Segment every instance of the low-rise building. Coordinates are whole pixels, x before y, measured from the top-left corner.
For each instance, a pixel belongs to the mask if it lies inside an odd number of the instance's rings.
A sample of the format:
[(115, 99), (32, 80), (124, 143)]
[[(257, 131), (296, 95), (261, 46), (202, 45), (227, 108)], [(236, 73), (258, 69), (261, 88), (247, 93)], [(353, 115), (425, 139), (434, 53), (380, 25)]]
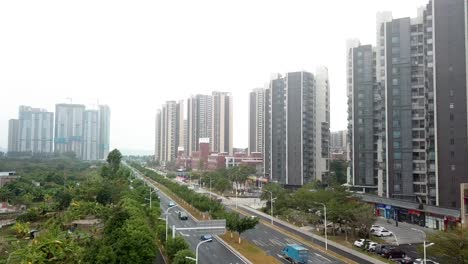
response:
[(17, 176), (15, 171), (9, 171), (5, 172), (0, 172), (0, 188), (7, 184), (8, 183), (15, 181), (20, 177), (18, 176)]

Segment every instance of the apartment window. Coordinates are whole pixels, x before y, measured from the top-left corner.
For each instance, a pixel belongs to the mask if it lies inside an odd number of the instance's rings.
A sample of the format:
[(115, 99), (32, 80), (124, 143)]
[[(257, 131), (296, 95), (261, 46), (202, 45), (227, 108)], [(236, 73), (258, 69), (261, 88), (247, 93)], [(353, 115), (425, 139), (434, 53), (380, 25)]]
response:
[(393, 138), (400, 138), (401, 134), (400, 131), (393, 131)]
[(454, 95), (454, 91), (451, 89), (449, 92), (450, 96), (453, 97)]
[(392, 70), (392, 74), (398, 74), (399, 72), (399, 68), (393, 67)]
[(456, 169), (456, 167), (453, 163), (451, 166), (451, 171), (455, 171)]
[(399, 62), (399, 58), (395, 57), (394, 58), (393, 56), (392, 61), (393, 64), (397, 64)]
[(401, 152), (395, 152), (394, 155), (394, 159), (400, 160), (401, 158)]
[(456, 152), (452, 151), (450, 153), (451, 158), (454, 158), (455, 157), (455, 153)]
[(450, 113), (450, 121), (453, 121), (454, 119), (454, 114), (452, 113)]
[(454, 145), (454, 139), (452, 137), (450, 140), (450, 144), (453, 145)]
[(395, 79), (392, 79), (392, 85), (398, 85), (399, 84), (399, 80), (397, 78), (393, 78)]
[(451, 108), (449, 109), (454, 109), (454, 103), (450, 103), (449, 107)]
[(392, 43), (399, 43), (399, 37), (397, 36), (393, 36), (392, 39)]

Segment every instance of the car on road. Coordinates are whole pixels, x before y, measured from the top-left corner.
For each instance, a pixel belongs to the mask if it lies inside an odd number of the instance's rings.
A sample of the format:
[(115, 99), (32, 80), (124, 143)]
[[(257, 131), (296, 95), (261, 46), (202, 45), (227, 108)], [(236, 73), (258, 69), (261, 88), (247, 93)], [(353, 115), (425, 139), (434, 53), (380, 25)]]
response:
[(212, 241), (213, 237), (211, 234), (205, 234), (207, 235), (202, 235), (200, 239), (200, 240), (204, 241), (208, 240), (212, 240), (210, 242)]
[(380, 237), (388, 237), (393, 235), (393, 233), (392, 232), (385, 229), (383, 230), (379, 230), (373, 233), (373, 235)]
[(178, 218), (181, 220), (188, 220), (188, 216), (187, 213), (180, 211), (178, 213)]
[(174, 207), (175, 205), (176, 204), (172, 201), (169, 201), (168, 206), (169, 207)]
[(284, 258), (289, 261), (296, 264), (307, 264), (309, 260), (308, 259), (309, 252), (308, 249), (296, 244), (288, 244), (282, 249), (281, 253)]
[(378, 244), (377, 246), (376, 244), (374, 251), (376, 254), (380, 255), (385, 254), (383, 253), (390, 249), (394, 247), (391, 246), (386, 244)]

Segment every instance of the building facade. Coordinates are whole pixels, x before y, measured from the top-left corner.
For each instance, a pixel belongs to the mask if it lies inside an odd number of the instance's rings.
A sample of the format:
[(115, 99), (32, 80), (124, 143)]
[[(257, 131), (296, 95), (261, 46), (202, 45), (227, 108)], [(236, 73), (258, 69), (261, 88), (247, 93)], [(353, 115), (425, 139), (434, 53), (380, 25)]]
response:
[(213, 114), (212, 107), (212, 97), (209, 95), (195, 95), (188, 98), (187, 103), (187, 136), (186, 151), (189, 156), (191, 155), (193, 151), (199, 151), (199, 145), (198, 143), (200, 138), (211, 138), (212, 134), (212, 118)]
[[(424, 8), (418, 9), (418, 17), (393, 19), (389, 13), (379, 14), (377, 28), (377, 46), (357, 45), (348, 48), (348, 71), (349, 133), (351, 137), (351, 154), (350, 184), (371, 191), (376, 189), (378, 195), (391, 199), (397, 199), (426, 205), (453, 208), (460, 208), (460, 183), (468, 182), (467, 167), (468, 154), (467, 61), (467, 2), (462, 0), (431, 0)], [(373, 65), (373, 71), (366, 65)], [(370, 60), (371, 52), (374, 58)]]
[(19, 120), (17, 119), (10, 119), (9, 122), (8, 141), (8, 152), (11, 153), (19, 152), (19, 137), (18, 139), (19, 133)]
[(211, 133), (211, 151), (218, 153), (226, 153), (233, 154), (233, 113), (232, 94), (225, 92), (216, 92), (216, 91), (212, 93), (212, 106), (211, 108), (213, 112), (212, 118)]
[(249, 95), (249, 132), (248, 141), (249, 139), (248, 152), (250, 156), (250, 153), (258, 152), (263, 153), (264, 151), (263, 145), (264, 143), (264, 131), (265, 101), (265, 88), (256, 88), (251, 91)]
[(329, 129), (329, 95), (328, 74), (326, 68), (319, 68), (315, 75), (306, 71), (286, 73), (284, 76), (278, 75), (272, 79), (266, 93), (271, 97), (267, 101), (265, 113), (269, 120), (266, 125), (265, 138), (270, 141), (265, 143), (270, 146), (265, 147), (265, 167), (265, 172), (272, 181), (291, 186), (299, 186), (315, 180), (325, 180), (328, 175), (329, 147), (330, 134)]
[(96, 110), (84, 110), (84, 120), (83, 125), (84, 131), (83, 136), (82, 159), (87, 160), (97, 160), (99, 155), (98, 150), (99, 133), (98, 129), (99, 125), (99, 112)]
[(98, 150), (97, 159), (106, 160), (109, 152), (110, 144), (110, 122), (111, 114), (110, 107), (106, 105), (99, 105), (98, 120)]
[(51, 153), (53, 150), (53, 113), (43, 109), (28, 107), (30, 106), (19, 106), (18, 143), (18, 152), (41, 153)]
[(155, 148), (155, 160), (163, 162), (169, 162), (174, 161), (175, 163), (178, 153), (179, 147), (184, 147), (184, 132), (183, 101), (175, 102), (177, 101), (167, 101), (157, 113), (156, 117)]

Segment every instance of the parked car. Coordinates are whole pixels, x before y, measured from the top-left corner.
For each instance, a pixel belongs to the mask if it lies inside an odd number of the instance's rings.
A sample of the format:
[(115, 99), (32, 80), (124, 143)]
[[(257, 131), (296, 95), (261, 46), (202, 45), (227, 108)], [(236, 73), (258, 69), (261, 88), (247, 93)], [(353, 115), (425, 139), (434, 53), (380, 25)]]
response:
[(386, 251), (389, 249), (394, 248), (389, 245), (385, 244), (379, 244), (375, 246), (374, 252), (377, 254), (381, 255)]
[[(424, 264), (424, 260), (422, 259), (415, 259), (413, 263), (416, 264)], [(437, 262), (432, 260), (426, 259), (426, 264), (440, 264)]]
[(355, 246), (359, 248), (363, 248), (364, 249), (366, 245), (366, 244), (373, 243), (372, 241), (364, 239), (358, 239), (360, 240), (356, 240), (354, 243), (354, 247)]
[(370, 242), (367, 246), (367, 248), (366, 249), (370, 252), (374, 252), (376, 247), (378, 244), (375, 242)]
[(385, 228), (381, 226), (377, 225), (372, 225), (370, 229), (370, 232), (373, 233), (377, 231), (378, 230), (385, 230)]
[(203, 241), (208, 240), (210, 240), (210, 243), (213, 239), (213, 236), (210, 234), (205, 234), (207, 235), (202, 235), (200, 239)]
[(172, 201), (169, 201), (168, 206), (169, 207), (174, 207), (175, 205), (176, 204)]
[(404, 258), (406, 257), (406, 253), (403, 251), (398, 249), (392, 248), (393, 249), (385, 250), (385, 252), (381, 255), (384, 257), (390, 259)]
[(188, 220), (188, 216), (187, 213), (180, 211), (178, 213), (178, 218), (181, 220)]
[(394, 234), (390, 231), (383, 229), (385, 230), (378, 230), (373, 233), (373, 235), (381, 237), (388, 237), (393, 235)]

